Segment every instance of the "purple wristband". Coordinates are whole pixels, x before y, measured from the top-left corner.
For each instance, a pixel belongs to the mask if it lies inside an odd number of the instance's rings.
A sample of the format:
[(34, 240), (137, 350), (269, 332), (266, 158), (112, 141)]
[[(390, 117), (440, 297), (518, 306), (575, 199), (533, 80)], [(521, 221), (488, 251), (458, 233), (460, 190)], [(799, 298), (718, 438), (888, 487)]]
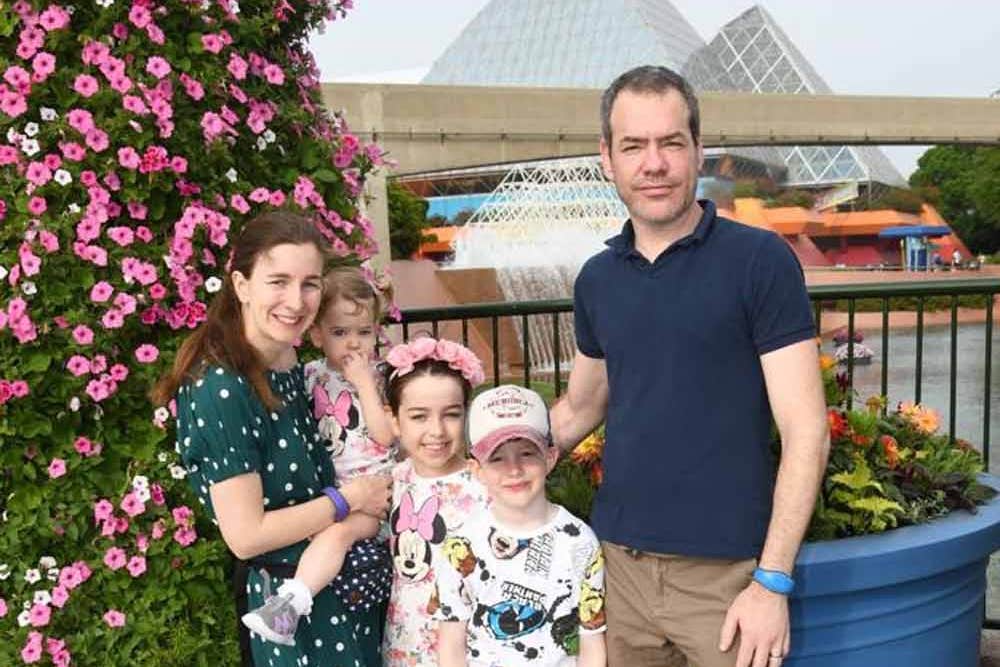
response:
[(351, 510), (349, 504), (342, 494), (335, 487), (329, 486), (322, 489), (322, 493), (328, 497), (333, 503), (335, 507), (334, 517), (336, 522), (341, 522), (348, 516)]

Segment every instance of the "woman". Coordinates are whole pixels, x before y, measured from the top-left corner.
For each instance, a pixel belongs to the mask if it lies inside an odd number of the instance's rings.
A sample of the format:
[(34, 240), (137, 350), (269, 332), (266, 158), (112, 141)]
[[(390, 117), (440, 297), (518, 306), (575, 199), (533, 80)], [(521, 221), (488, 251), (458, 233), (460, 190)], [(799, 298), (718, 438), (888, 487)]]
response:
[[(161, 405), (176, 396), (178, 449), (189, 472), (189, 482), (210, 516), (218, 523), (224, 541), (239, 560), (237, 571), (247, 582), (236, 589), (243, 607), (257, 607), (270, 597), (272, 579), (289, 577), (309, 537), (339, 521), (346, 534), (357, 540), (374, 534), (390, 500), (389, 477), (361, 477), (333, 489), (334, 472), (311, 417), (295, 346), (311, 324), (320, 305), (326, 243), (317, 228), (306, 218), (287, 212), (270, 212), (251, 220), (234, 243), (230, 272), (208, 310), (206, 321), (180, 346), (172, 371), (154, 389), (154, 400)], [(269, 665), (380, 665), (379, 647), (383, 609), (349, 613), (328, 587), (316, 594), (310, 613), (300, 625), (290, 646), (277, 645), (240, 631), (244, 664)], [(287, 613), (278, 595), (275, 614)]]

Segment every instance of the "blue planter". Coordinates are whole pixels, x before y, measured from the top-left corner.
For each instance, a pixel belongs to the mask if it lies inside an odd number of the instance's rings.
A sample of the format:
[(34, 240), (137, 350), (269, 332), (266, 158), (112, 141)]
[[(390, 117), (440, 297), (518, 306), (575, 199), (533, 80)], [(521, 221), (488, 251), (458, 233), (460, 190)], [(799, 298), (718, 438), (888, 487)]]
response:
[[(924, 525), (906, 527), (880, 534), (803, 545), (796, 564), (796, 589), (790, 604), (793, 646), (784, 667), (881, 667), (894, 664), (909, 667), (974, 667), (979, 664), (979, 642), (985, 602), (986, 568), (990, 554), (1000, 546), (1000, 496), (973, 514), (961, 510)], [(1000, 478), (983, 475), (981, 481), (1000, 490)]]

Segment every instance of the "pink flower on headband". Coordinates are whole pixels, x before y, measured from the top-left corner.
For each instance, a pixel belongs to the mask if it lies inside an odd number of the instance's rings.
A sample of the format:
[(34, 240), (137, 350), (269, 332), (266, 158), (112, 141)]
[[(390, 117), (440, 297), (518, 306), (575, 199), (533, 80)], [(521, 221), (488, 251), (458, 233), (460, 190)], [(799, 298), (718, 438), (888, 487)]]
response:
[(481, 362), (471, 350), (455, 342), (447, 340), (438, 340), (428, 337), (422, 337), (410, 342), (394, 346), (386, 356), (386, 362), (394, 367), (392, 378), (401, 377), (413, 371), (415, 363), (427, 359), (445, 362), (451, 368), (459, 372), (473, 387), (484, 381), (485, 376)]

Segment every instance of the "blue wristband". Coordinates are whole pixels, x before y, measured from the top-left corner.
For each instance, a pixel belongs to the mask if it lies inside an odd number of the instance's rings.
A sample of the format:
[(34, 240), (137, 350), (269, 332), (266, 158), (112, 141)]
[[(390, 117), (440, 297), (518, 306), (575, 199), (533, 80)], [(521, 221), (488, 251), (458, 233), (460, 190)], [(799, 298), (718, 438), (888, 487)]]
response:
[(788, 595), (794, 590), (795, 582), (788, 574), (780, 571), (763, 569), (758, 567), (753, 571), (753, 580), (757, 582), (766, 589), (772, 592), (783, 595)]
[(336, 522), (341, 522), (348, 516), (351, 510), (349, 504), (342, 494), (335, 487), (329, 486), (322, 489), (322, 493), (328, 497), (333, 503), (335, 507), (334, 517)]

